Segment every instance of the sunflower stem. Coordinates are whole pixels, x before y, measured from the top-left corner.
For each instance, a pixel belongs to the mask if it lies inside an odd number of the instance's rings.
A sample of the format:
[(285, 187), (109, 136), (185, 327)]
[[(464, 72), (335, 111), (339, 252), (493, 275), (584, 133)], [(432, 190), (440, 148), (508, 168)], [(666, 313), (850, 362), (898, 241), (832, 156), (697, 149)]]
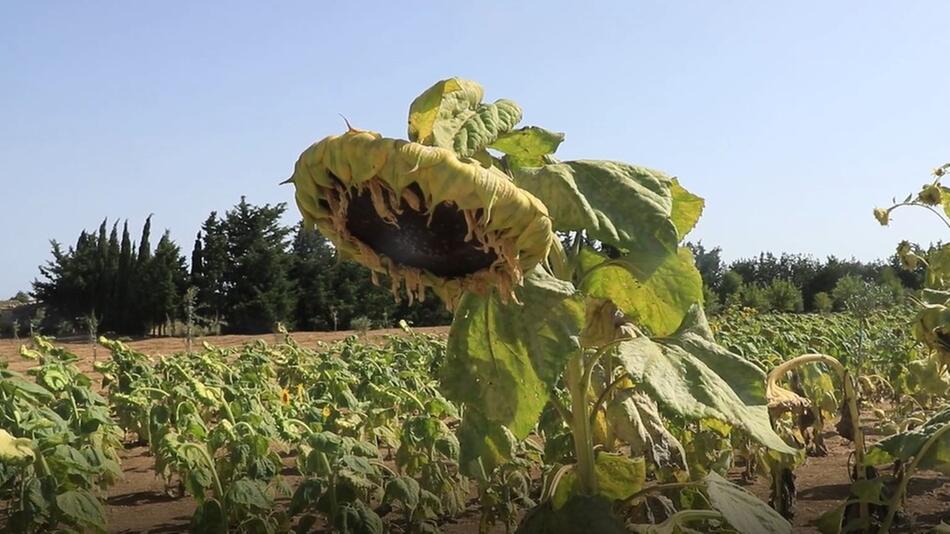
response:
[(583, 495), (594, 495), (597, 491), (597, 481), (594, 469), (594, 455), (593, 444), (587, 399), (587, 388), (584, 383), (587, 376), (583, 358), (583, 352), (579, 352), (569, 361), (565, 376), (572, 403), (572, 435), (574, 444), (580, 490)]

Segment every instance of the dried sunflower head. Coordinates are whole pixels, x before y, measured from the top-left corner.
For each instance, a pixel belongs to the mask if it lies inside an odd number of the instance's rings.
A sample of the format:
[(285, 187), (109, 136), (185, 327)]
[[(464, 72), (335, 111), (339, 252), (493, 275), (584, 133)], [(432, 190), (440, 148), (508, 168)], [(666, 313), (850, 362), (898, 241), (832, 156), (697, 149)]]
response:
[(467, 159), (460, 159), (451, 150), (383, 137), (375, 133), (351, 129), (342, 135), (328, 137), (306, 149), (296, 164), (291, 180), (296, 186), (296, 200), (307, 228), (316, 228), (326, 235), (343, 256), (357, 261), (377, 273), (389, 275), (394, 293), (398, 295), (403, 284), (411, 302), (413, 297), (424, 298), (425, 287), (430, 287), (452, 308), (464, 290), (484, 293), (495, 286), (504, 299), (513, 296), (513, 289), (522, 282), (523, 273), (545, 259), (555, 239), (546, 207), (535, 197), (514, 185), (503, 172)]

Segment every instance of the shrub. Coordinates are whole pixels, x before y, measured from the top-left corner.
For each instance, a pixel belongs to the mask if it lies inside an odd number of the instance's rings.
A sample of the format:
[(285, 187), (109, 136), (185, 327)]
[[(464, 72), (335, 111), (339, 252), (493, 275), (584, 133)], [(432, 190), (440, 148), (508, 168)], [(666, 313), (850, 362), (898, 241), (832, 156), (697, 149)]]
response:
[(826, 292), (819, 292), (814, 295), (813, 305), (816, 310), (821, 313), (828, 313), (832, 311), (834, 305), (834, 301), (830, 295)]
[(787, 312), (800, 312), (804, 309), (802, 293), (800, 289), (788, 280), (777, 279), (772, 281), (770, 285), (765, 288), (765, 297), (770, 311)]
[(350, 325), (351, 329), (357, 331), (361, 335), (365, 335), (372, 327), (372, 321), (367, 317), (362, 315), (352, 319)]

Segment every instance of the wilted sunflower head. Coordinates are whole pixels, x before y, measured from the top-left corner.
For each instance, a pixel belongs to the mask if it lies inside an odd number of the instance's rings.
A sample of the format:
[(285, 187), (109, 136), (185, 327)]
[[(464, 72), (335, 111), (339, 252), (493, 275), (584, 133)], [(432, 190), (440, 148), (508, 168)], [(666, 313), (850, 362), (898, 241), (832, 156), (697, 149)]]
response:
[(451, 150), (383, 137), (375, 133), (352, 129), (342, 135), (328, 137), (306, 149), (296, 164), (291, 180), (296, 186), (296, 200), (307, 228), (316, 228), (326, 235), (343, 256), (357, 261), (373, 271), (390, 276), (393, 293), (398, 295), (403, 284), (411, 302), (413, 297), (424, 298), (425, 287), (432, 287), (451, 309), (465, 290), (483, 293), (496, 286), (503, 299), (513, 295), (513, 289), (522, 282), (522, 275), (546, 257), (554, 239), (547, 209), (537, 198), (515, 186), (505, 174), (494, 168), (486, 168), (472, 160), (458, 158)]

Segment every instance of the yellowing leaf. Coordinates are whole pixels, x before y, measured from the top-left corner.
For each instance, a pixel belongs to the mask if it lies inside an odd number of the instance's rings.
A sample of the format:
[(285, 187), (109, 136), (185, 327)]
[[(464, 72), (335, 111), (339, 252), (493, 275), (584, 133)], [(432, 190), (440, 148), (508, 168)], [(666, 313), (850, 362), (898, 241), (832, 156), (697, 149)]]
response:
[(509, 165), (524, 167), (541, 167), (544, 163), (544, 156), (554, 153), (564, 138), (564, 133), (553, 132), (537, 127), (524, 127), (501, 135), (489, 147), (507, 154)]
[[(622, 500), (630, 497), (642, 489), (645, 481), (646, 473), (644, 457), (635, 458), (619, 455), (600, 452), (595, 459), (594, 469), (598, 486), (597, 495), (613, 500)], [(573, 496), (577, 482), (577, 475), (575, 470), (569, 470), (561, 479), (552, 497), (552, 503), (554, 510), (559, 510)]]
[(679, 238), (682, 239), (689, 233), (696, 224), (701, 216), (704, 208), (705, 201), (701, 198), (691, 193), (682, 187), (676, 178), (673, 178), (671, 186), (671, 195), (673, 200), (672, 213), (672, 218), (673, 222), (676, 227)]
[(653, 334), (662, 336), (674, 332), (680, 325), (692, 305), (702, 302), (702, 278), (688, 249), (682, 247), (677, 254), (666, 256), (657, 267), (649, 270), (638, 263), (642, 258), (627, 257), (600, 265), (588, 272), (580, 282), (579, 289), (590, 296), (612, 300), (625, 314), (639, 324), (648, 328)]
[(590, 237), (622, 249), (639, 253), (658, 254), (675, 251), (679, 237), (672, 218), (673, 202), (671, 194), (672, 180), (662, 172), (614, 161), (581, 160), (529, 168), (512, 168), (512, 175), (516, 185), (530, 192), (544, 203), (551, 216), (555, 229), (564, 231), (585, 230)]
[(412, 141), (445, 148), (452, 148), (455, 135), (463, 123), (474, 114), (483, 97), (483, 88), (476, 82), (455, 78), (439, 81), (415, 99), (410, 106), (408, 138)]
[(8, 433), (6, 430), (0, 429), (0, 462), (7, 464), (19, 465), (31, 463), (35, 457), (32, 446), (32, 440), (25, 438), (17, 438)]

